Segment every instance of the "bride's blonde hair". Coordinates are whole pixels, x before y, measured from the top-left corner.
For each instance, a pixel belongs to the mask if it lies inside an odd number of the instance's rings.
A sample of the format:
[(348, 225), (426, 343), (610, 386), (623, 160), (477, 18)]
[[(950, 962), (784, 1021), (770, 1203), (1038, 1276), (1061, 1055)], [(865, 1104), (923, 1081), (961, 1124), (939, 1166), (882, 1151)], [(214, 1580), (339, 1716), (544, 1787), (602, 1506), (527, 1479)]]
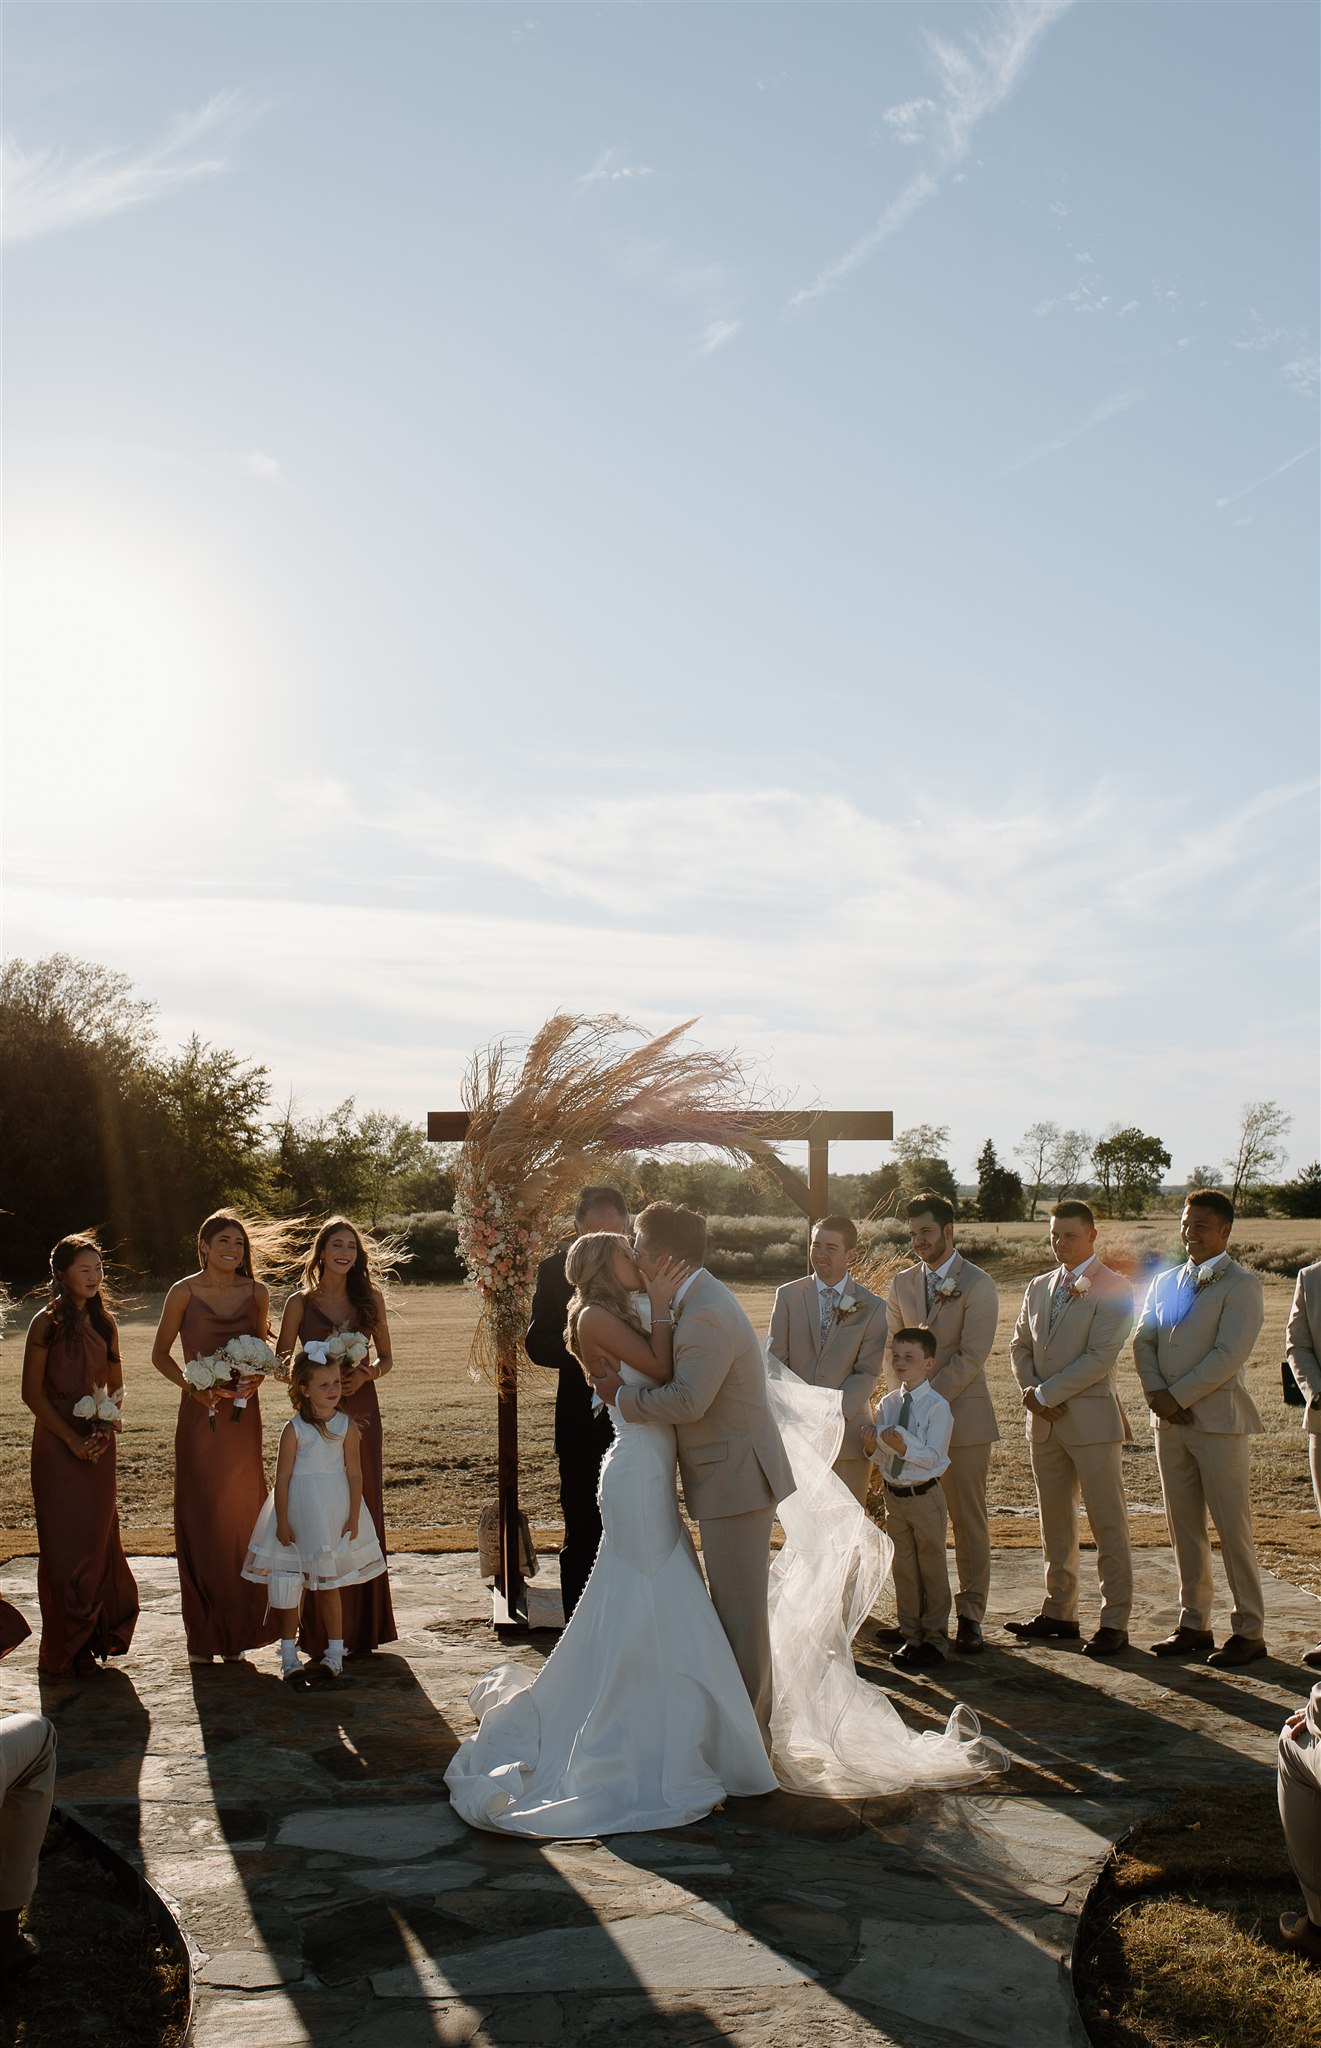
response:
[(597, 1232), (581, 1236), (571, 1245), (566, 1256), (566, 1276), (575, 1289), (569, 1304), (565, 1335), (565, 1345), (580, 1364), (584, 1363), (577, 1341), (578, 1323), (585, 1308), (593, 1305), (602, 1307), (641, 1334), (645, 1332), (629, 1291), (622, 1286), (615, 1271), (614, 1254), (620, 1249), (633, 1258), (633, 1249), (627, 1237), (621, 1233)]

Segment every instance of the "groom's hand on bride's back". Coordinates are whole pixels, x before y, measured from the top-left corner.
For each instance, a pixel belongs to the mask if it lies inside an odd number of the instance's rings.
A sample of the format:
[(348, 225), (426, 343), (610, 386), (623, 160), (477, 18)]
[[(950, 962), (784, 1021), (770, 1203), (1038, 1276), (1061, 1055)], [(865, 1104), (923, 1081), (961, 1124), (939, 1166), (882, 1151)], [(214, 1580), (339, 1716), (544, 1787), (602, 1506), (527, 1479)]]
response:
[(612, 1407), (623, 1380), (615, 1366), (603, 1360), (598, 1368), (589, 1375), (594, 1390), (604, 1404)]

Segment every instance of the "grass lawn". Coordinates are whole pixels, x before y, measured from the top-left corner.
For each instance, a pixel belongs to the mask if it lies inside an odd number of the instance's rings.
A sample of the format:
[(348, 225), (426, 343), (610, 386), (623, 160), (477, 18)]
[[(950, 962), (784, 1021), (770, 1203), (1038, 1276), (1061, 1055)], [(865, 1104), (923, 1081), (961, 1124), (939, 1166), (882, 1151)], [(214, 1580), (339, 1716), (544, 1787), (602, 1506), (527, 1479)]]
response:
[[(468, 1379), (467, 1360), (475, 1316), (475, 1297), (459, 1285), (397, 1286), (392, 1299), (395, 1369), (379, 1387), (384, 1420), (387, 1518), (394, 1546), (461, 1543), (495, 1490), (494, 1392)], [(1298, 1413), (1280, 1400), (1279, 1364), (1293, 1281), (1265, 1275), (1266, 1320), (1248, 1373), (1267, 1429), (1254, 1443), (1254, 1489), (1263, 1559), (1297, 1582), (1321, 1590), (1321, 1552)], [(161, 1297), (146, 1298), (122, 1323), (127, 1397), (119, 1457), (120, 1510), (128, 1549), (167, 1549), (171, 1518), (172, 1432), (179, 1394), (150, 1366), (150, 1348)], [(995, 1541), (1037, 1545), (1032, 1486), (1017, 1390), (1008, 1366), (1008, 1342), (1027, 1276), (1051, 1264), (1043, 1225), (974, 1226), (969, 1235), (1003, 1237), (1006, 1256), (995, 1268), (1002, 1305), (989, 1373), (1003, 1436), (990, 1468)], [(0, 1368), (9, 1386), (0, 1433), (0, 1538), (12, 1556), (35, 1547), (28, 1469), (30, 1421), (18, 1398), (22, 1343), (16, 1330), (0, 1348)], [(523, 1506), (537, 1529), (552, 1530), (559, 1522), (553, 1436), (554, 1377), (529, 1366), (520, 1401)], [(1166, 1542), (1154, 1455), (1135, 1373), (1126, 1354), (1121, 1371), (1125, 1401), (1138, 1436), (1125, 1458), (1135, 1541), (1145, 1544)], [(1242, 1225), (1243, 1242), (1297, 1247), (1299, 1262), (1317, 1255), (1317, 1225), (1269, 1222)], [(1175, 1241), (1172, 1221), (1103, 1229), (1116, 1257)], [(774, 1286), (754, 1283), (735, 1289), (759, 1331), (768, 1327)], [(275, 1385), (263, 1397), (269, 1460), (287, 1412), (283, 1390)]]

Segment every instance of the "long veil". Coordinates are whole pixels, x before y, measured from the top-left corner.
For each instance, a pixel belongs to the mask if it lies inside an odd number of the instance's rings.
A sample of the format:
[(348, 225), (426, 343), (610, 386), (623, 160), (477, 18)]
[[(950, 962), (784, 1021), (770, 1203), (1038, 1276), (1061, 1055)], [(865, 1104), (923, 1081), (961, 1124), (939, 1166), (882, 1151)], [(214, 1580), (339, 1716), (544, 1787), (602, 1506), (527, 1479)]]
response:
[(775, 1768), (783, 1786), (797, 1793), (850, 1797), (888, 1795), (916, 1785), (945, 1786), (973, 1782), (1009, 1768), (1009, 1754), (983, 1734), (976, 1714), (963, 1704), (953, 1708), (944, 1731), (916, 1733), (907, 1728), (885, 1691), (857, 1676), (850, 1646), (889, 1576), (894, 1546), (867, 1514), (832, 1469), (844, 1436), (839, 1390), (811, 1386), (768, 1354), (769, 1399), (795, 1477), (796, 1489), (777, 1509), (786, 1540), (771, 1564), (769, 1602), (774, 1688), (771, 1727)]

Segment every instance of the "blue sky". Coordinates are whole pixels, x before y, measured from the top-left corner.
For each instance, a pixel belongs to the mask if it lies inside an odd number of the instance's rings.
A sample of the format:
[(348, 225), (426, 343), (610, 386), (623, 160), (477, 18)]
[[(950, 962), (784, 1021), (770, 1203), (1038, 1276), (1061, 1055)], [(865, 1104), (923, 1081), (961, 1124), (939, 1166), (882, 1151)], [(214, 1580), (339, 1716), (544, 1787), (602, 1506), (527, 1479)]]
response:
[(262, 1059), (308, 1108), (345, 1096), (414, 1114), (454, 1102), (466, 1053), (494, 1033), (526, 1034), (554, 1007), (618, 1010), (653, 1028), (696, 1013), (706, 1041), (743, 1046), (782, 1095), (949, 1124), (961, 1173), (989, 1133), (1005, 1151), (1034, 1118), (1158, 1131), (1183, 1172), (1230, 1149), (1241, 1102), (1273, 1095), (1295, 1113), (1294, 1163), (1317, 1156), (1317, 11), (1299, 4), (747, 5), (9, 6), (6, 10), (7, 953), (69, 949), (132, 974), (176, 1039), (192, 1028)]

